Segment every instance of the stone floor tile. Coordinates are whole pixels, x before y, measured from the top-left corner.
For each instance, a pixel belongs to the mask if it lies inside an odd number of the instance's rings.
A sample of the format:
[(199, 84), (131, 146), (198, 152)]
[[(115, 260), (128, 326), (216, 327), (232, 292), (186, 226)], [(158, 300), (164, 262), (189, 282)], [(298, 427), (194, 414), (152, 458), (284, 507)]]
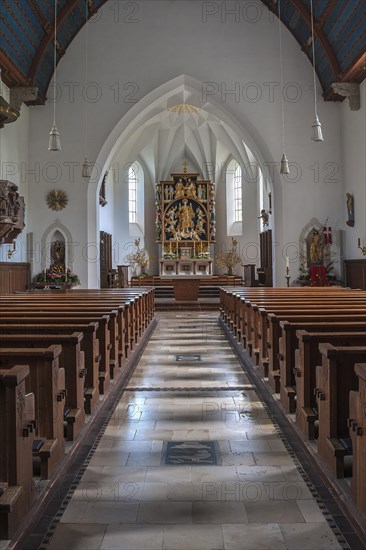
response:
[(163, 548), (167, 550), (220, 550), (224, 549), (221, 525), (204, 524), (196, 525), (168, 525), (164, 530), (164, 535)]
[(286, 550), (286, 546), (280, 529), (278, 524), (264, 523), (257, 523), (259, 524), (245, 525), (232, 525), (228, 524), (222, 525), (222, 529), (224, 542), (224, 546), (225, 550)]
[(244, 502), (249, 523), (261, 523), (265, 517), (268, 523), (300, 523), (305, 521), (303, 516), (296, 502), (292, 501), (260, 501), (259, 491), (257, 498), (255, 495), (255, 491), (253, 491), (253, 501), (249, 502)]
[(289, 550), (305, 550), (317, 548), (315, 550), (334, 550), (339, 548), (339, 545), (335, 537), (327, 523), (312, 523), (308, 522), (303, 524), (285, 524), (279, 525), (288, 549)]
[(93, 523), (89, 524), (85, 523), (81, 524), (71, 523), (61, 523), (57, 525), (55, 532), (49, 545), (47, 550), (100, 550), (104, 535), (107, 529), (107, 525)]
[(102, 543), (101, 550), (143, 550), (147, 549), (152, 550), (161, 550), (163, 546), (163, 537), (164, 529), (162, 525), (136, 524), (125, 525), (121, 524), (110, 524), (107, 529)]
[(192, 523), (192, 502), (176, 502), (172, 501), (166, 502), (156, 502), (142, 502), (139, 509), (138, 518), (139, 523), (182, 524)]

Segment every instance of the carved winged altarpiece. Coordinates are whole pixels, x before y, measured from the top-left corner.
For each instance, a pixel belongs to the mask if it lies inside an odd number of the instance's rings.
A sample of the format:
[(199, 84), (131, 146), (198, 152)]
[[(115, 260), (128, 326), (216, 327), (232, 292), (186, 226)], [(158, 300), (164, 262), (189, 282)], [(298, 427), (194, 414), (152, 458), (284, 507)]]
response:
[[(171, 174), (172, 179), (168, 181), (160, 181), (156, 186), (156, 241), (162, 245), (162, 260), (187, 258), (192, 258), (192, 274), (195, 274), (194, 260), (210, 260), (210, 245), (215, 242), (215, 185), (209, 180), (199, 180), (199, 174), (183, 172)], [(208, 274), (211, 269), (204, 271), (203, 265), (198, 268), (200, 272)]]

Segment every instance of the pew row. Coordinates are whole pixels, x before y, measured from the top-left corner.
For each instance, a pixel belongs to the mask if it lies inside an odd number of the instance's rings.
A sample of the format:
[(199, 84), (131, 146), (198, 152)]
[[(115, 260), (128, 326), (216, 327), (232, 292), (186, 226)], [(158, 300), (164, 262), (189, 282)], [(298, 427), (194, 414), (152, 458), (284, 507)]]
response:
[(40, 458), (41, 470), (41, 479), (48, 479), (63, 458), (65, 450), (63, 428), (65, 389), (65, 369), (59, 367), (59, 358), (62, 350), (60, 345), (52, 345), (47, 348), (0, 348), (0, 369), (8, 368), (16, 364), (23, 365), (29, 365), (29, 377), (26, 381), (26, 391), (34, 394), (36, 428), (35, 433), (38, 444), (35, 454)]
[(357, 391), (359, 381), (355, 371), (355, 364), (362, 361), (366, 356), (366, 346), (335, 347), (328, 343), (321, 343), (318, 348), (322, 356), (322, 364), (316, 367), (316, 386), (315, 393), (317, 401), (319, 420), (318, 451), (319, 456), (335, 477), (340, 478), (344, 477), (344, 457), (351, 452), (348, 442), (349, 436), (348, 420), (349, 416), (349, 396), (351, 391)]
[(32, 505), (35, 497), (35, 488), (32, 470), (32, 450), (36, 427), (34, 395), (26, 392), (26, 381), (29, 376), (29, 365), (14, 365), (4, 369), (0, 367), (0, 504), (0, 539), (10, 539), (18, 527), (22, 518)]

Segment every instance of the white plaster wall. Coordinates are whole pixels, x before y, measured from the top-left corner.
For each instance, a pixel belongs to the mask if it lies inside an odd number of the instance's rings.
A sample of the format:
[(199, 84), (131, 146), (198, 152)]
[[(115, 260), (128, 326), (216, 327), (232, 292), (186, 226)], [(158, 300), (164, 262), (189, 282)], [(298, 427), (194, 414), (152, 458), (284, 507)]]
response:
[[(242, 16), (237, 23), (233, 16), (221, 17), (220, 13), (203, 18), (203, 3), (180, 0), (142, 0), (137, 2), (138, 12), (131, 18), (124, 10), (116, 17), (116, 2), (107, 2), (94, 23), (89, 23), (89, 81), (97, 83), (88, 87), (90, 99), (95, 91), (100, 92), (94, 103), (88, 103), (88, 157), (91, 162), (95, 161), (110, 133), (121, 118), (141, 99), (157, 87), (182, 74), (186, 74), (205, 83), (212, 83), (209, 89), (217, 92), (206, 98), (215, 100), (249, 133), (273, 174), (272, 204), (274, 215), (276, 250), (275, 278), (278, 284), (285, 284), (285, 255), (295, 258), (290, 267), (291, 276), (296, 277), (298, 266), (295, 249), (288, 253), (287, 243), (297, 242), (300, 229), (313, 217), (324, 220), (328, 217), (328, 224), (338, 228), (343, 223), (344, 209), (339, 200), (343, 178), (340, 167), (342, 156), (340, 135), (341, 105), (320, 100), (319, 112), (326, 142), (315, 145), (310, 139), (314, 111), (311, 87), (312, 67), (287, 29), (283, 29), (284, 79), (286, 86), (285, 109), (287, 153), (290, 162), (295, 162), (291, 176), (285, 180), (279, 175), (279, 162), (282, 156), (281, 111), (279, 80), (278, 22), (259, 1), (255, 23)], [(70, 205), (58, 215), (79, 243), (74, 269), (80, 276), (84, 285), (95, 284), (93, 269), (95, 265), (94, 237), (88, 239), (88, 227), (95, 227), (92, 199), (87, 200), (87, 185), (81, 178), (81, 164), (84, 157), (84, 101), (80, 92), (83, 85), (84, 63), (84, 35), (84, 30), (74, 40), (59, 65), (58, 74), (61, 96), (57, 103), (57, 121), (63, 149), (58, 153), (47, 152), (48, 135), (52, 121), (52, 104), (32, 108), (31, 125), (30, 166), (38, 160), (43, 168), (40, 185), (29, 178), (30, 200), (29, 206), (33, 213), (32, 228), (37, 238), (55, 218), (44, 203), (44, 195), (57, 184), (70, 195)], [(74, 175), (69, 174), (68, 162), (80, 163)], [(239, 90), (239, 94), (224, 95), (225, 90)], [(49, 161), (58, 163), (53, 176)], [(75, 85), (74, 98), (69, 90)], [(271, 87), (275, 91), (272, 99), (270, 92)], [(221, 8), (225, 3), (213, 3)]]
[[(344, 259), (358, 259), (363, 257), (360, 250), (357, 247), (357, 241), (359, 237), (364, 247), (366, 244), (366, 82), (364, 81), (361, 86), (361, 107), (360, 111), (350, 111), (347, 99), (342, 105), (342, 161), (344, 168), (344, 185), (341, 192), (340, 201), (342, 208), (342, 229), (345, 233), (344, 244)], [(346, 196), (347, 192), (354, 195), (354, 211), (355, 223), (354, 227), (350, 227), (345, 223), (347, 219)]]
[(22, 104), (21, 111), (21, 116), (13, 123), (5, 125), (0, 131), (0, 179), (8, 180), (17, 185), (19, 194), (24, 197), (26, 206), (25, 213), (25, 227), (23, 232), (18, 236), (16, 245), (17, 250), (10, 260), (6, 257), (10, 245), (0, 245), (0, 261), (21, 262), (27, 261), (26, 246), (26, 233), (30, 231), (29, 226), (30, 215), (29, 202), (29, 189), (26, 182), (26, 176), (25, 172), (28, 165), (29, 141), (29, 108)]

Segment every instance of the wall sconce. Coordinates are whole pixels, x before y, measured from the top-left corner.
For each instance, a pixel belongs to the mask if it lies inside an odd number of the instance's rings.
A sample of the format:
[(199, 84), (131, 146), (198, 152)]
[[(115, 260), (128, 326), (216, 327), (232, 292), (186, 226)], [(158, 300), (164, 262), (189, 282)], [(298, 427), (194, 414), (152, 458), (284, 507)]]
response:
[(358, 247), (361, 251), (362, 255), (366, 256), (366, 246), (362, 246), (361, 248), (361, 240), (362, 239), (358, 238)]
[(8, 259), (11, 259), (13, 255), (13, 253), (14, 255), (17, 249), (16, 246), (16, 241), (14, 238), (13, 243), (13, 247), (11, 250), (10, 247), (7, 253)]

